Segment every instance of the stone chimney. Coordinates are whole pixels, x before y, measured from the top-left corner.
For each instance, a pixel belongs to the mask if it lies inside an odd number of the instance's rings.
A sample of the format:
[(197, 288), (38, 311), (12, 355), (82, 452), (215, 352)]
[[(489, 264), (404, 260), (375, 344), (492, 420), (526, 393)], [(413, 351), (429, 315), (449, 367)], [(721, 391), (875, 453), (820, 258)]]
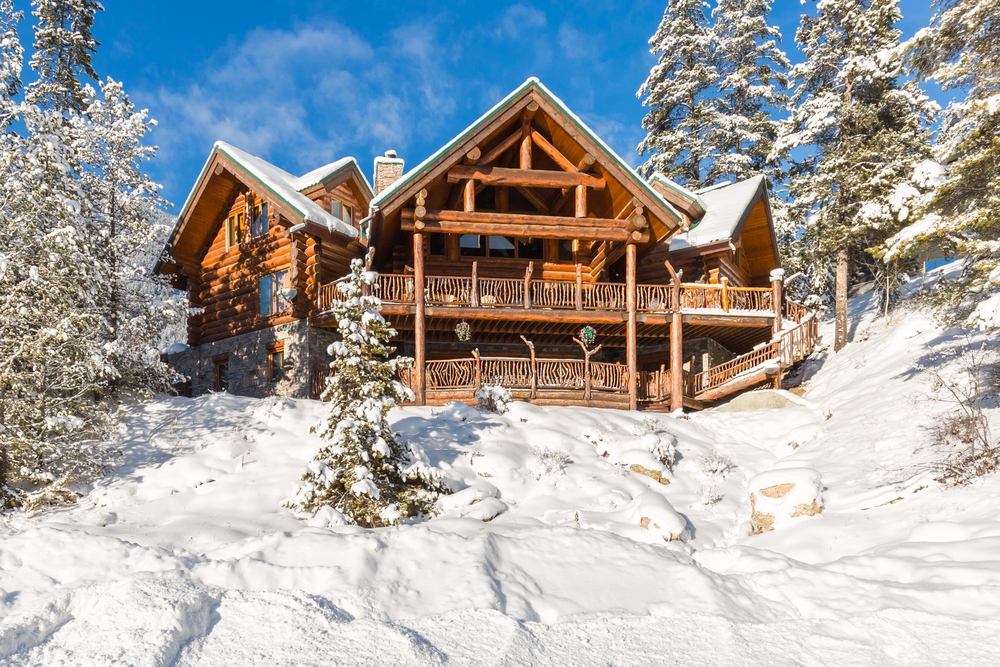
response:
[(383, 156), (376, 157), (374, 161), (374, 177), (373, 181), (374, 193), (377, 195), (391, 185), (403, 175), (404, 160), (397, 158), (396, 150), (387, 150)]

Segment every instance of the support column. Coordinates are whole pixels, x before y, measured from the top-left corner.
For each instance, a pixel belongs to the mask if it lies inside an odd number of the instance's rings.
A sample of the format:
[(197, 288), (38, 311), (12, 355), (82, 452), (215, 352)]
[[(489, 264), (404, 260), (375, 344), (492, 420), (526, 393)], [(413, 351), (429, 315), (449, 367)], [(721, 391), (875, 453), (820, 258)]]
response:
[(626, 258), (627, 263), (626, 288), (628, 317), (627, 338), (627, 357), (629, 380), (629, 402), (630, 410), (636, 410), (638, 401), (637, 374), (637, 310), (636, 277), (637, 250), (635, 244), (629, 243), (627, 247)]
[[(774, 317), (772, 330), (773, 340), (779, 340), (781, 334), (783, 322), (782, 296), (784, 269), (779, 268), (772, 271), (770, 275), (772, 294), (772, 303), (774, 311)], [(774, 389), (781, 389), (782, 375), (782, 365), (784, 361), (785, 351), (779, 343), (778, 352), (778, 371), (774, 379)]]
[(423, 242), (424, 235), (420, 232), (414, 232), (413, 237), (414, 272), (415, 310), (415, 360), (413, 376), (414, 380), (414, 390), (416, 404), (421, 406), (426, 405), (425, 389), (426, 339), (425, 310), (425, 288), (424, 271)]

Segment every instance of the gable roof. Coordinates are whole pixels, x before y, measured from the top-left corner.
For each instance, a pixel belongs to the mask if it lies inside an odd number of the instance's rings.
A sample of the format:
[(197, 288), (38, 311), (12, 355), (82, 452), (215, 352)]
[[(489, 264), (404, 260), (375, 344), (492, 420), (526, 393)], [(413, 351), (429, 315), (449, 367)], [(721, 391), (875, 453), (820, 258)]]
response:
[[(215, 143), (178, 216), (174, 227), (167, 239), (165, 248), (172, 246), (175, 251), (196, 206), (203, 199), (209, 185), (215, 179), (222, 178), (220, 168), (230, 171), (235, 170), (232, 176), (245, 185), (273, 198), (278, 210), (293, 222), (300, 221), (317, 227), (317, 233), (335, 235), (350, 240), (357, 239), (360, 233), (356, 228), (326, 211), (303, 192), (313, 187), (340, 177), (352, 179), (361, 194), (368, 202), (375, 195), (354, 157), (346, 157), (297, 177), (274, 165), (220, 140)], [(154, 273), (175, 262), (159, 260), (154, 268)], [(184, 252), (190, 254), (200, 243), (185, 243)], [(230, 193), (233, 188), (216, 185), (224, 193)], [(213, 205), (219, 205), (217, 197)]]
[(468, 139), (478, 130), (496, 117), (515, 100), (522, 96), (525, 91), (532, 89), (536, 91), (565, 115), (568, 120), (617, 164), (634, 186), (641, 189), (673, 217), (675, 222), (680, 223), (682, 218), (679, 212), (647, 182), (643, 179), (561, 100), (550, 91), (535, 77), (530, 77), (490, 110), (447, 143), (376, 196), (372, 202), (372, 206), (381, 207), (390, 201), (410, 184)]
[(691, 226), (687, 232), (683, 232), (674, 237), (669, 245), (672, 252), (732, 239), (739, 232), (739, 228), (746, 220), (753, 206), (766, 191), (765, 177), (761, 175), (741, 182), (706, 191), (696, 196), (703, 202), (705, 213), (701, 220)]

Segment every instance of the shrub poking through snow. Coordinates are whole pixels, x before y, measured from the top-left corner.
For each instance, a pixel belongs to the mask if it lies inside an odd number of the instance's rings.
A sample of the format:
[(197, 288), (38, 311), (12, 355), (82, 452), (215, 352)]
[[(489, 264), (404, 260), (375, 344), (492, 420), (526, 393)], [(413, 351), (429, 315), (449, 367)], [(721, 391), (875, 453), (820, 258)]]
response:
[(735, 465), (732, 459), (716, 451), (699, 458), (699, 466), (704, 476), (709, 478), (720, 477), (724, 479), (730, 471)]
[(567, 454), (558, 450), (553, 450), (545, 447), (531, 446), (529, 450), (532, 457), (528, 468), (537, 481), (546, 478), (556, 478), (564, 475), (564, 471), (569, 459)]
[(500, 385), (485, 385), (476, 392), (475, 398), (479, 408), (498, 414), (503, 414), (507, 412), (510, 402), (512, 402), (512, 396), (509, 390)]
[(395, 350), (385, 344), (395, 333), (379, 313), (381, 303), (377, 297), (363, 295), (361, 287), (375, 283), (378, 274), (364, 270), (361, 260), (353, 260), (349, 279), (337, 285), (341, 299), (332, 304), (342, 339), (330, 346), (335, 372), (328, 380), (322, 399), (331, 403), (328, 417), (311, 429), (329, 442), (318, 453), (302, 476), (302, 484), (285, 506), (312, 516), (326, 506), (335, 510), (334, 523), (341, 520), (370, 528), (398, 524), (404, 518), (429, 513), (438, 494), (447, 492), (421, 452), (396, 439), (385, 416), (401, 400), (412, 400), (413, 393), (392, 378), (400, 371), (412, 366), (412, 359), (404, 357), (388, 358)]
[(722, 495), (720, 492), (719, 487), (715, 485), (703, 484), (700, 489), (700, 500), (702, 504), (709, 507), (713, 506), (722, 499)]

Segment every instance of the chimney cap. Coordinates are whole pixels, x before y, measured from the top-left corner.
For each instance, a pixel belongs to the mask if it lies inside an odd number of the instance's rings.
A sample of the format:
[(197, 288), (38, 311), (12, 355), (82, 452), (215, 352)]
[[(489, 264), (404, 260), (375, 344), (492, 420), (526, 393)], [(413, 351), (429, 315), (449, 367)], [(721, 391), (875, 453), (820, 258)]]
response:
[(396, 158), (397, 156), (397, 151), (393, 149), (390, 149), (385, 151), (384, 156), (388, 158)]

